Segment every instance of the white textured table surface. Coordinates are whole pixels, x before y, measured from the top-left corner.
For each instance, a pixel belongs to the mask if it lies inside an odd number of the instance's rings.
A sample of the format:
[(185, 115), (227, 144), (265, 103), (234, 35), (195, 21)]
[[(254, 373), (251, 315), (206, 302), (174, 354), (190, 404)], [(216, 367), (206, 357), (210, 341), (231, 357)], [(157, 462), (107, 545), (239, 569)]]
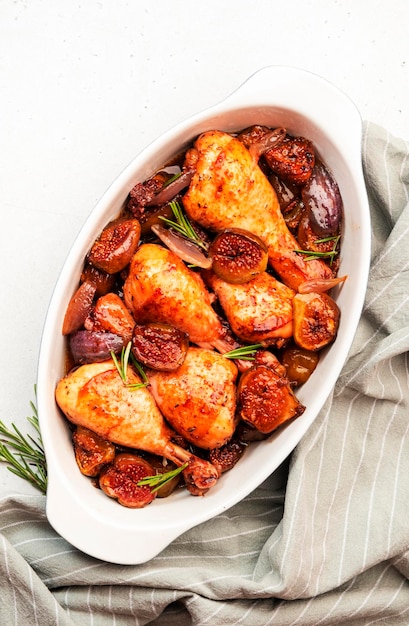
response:
[[(0, 309), (0, 354), (1, 404), (0, 419), (9, 424), (12, 420), (24, 430), (33, 397), (42, 327), (53, 287), (68, 251), (83, 222), (109, 184), (144, 146), (178, 121), (223, 99), (256, 70), (267, 65), (292, 65), (318, 73), (348, 94), (365, 118), (386, 127), (393, 134), (409, 139), (409, 53), (407, 33), (409, 6), (406, 0), (342, 0), (288, 0), (284, 3), (265, 0), (254, 2), (209, 0), (205, 2), (125, 0), (49, 1), (2, 0), (0, 7), (0, 195), (1, 210), (0, 251), (2, 266)], [(31, 488), (0, 465), (0, 496), (11, 490), (29, 492)]]

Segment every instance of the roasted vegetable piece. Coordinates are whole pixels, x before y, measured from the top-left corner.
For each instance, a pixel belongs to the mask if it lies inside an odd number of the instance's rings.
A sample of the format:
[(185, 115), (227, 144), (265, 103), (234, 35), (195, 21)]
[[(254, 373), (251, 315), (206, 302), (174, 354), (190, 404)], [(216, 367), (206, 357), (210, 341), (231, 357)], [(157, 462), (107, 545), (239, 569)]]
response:
[(152, 225), (152, 230), (159, 239), (175, 254), (186, 263), (205, 269), (209, 269), (212, 264), (211, 260), (203, 250), (190, 240), (176, 232), (171, 228), (164, 228), (161, 224)]
[(96, 287), (93, 283), (83, 282), (79, 287), (72, 297), (68, 305), (64, 318), (62, 330), (63, 335), (67, 335), (81, 328), (83, 325), (92, 305), (93, 299), (96, 291)]
[(81, 276), (81, 282), (88, 282), (94, 284), (96, 288), (95, 297), (99, 298), (104, 295), (113, 290), (115, 285), (115, 276), (102, 271), (97, 268), (86, 262), (83, 270)]
[(313, 293), (301, 294), (299, 293), (294, 296), (293, 303), (294, 316), (293, 325), (293, 335), (295, 343), (300, 347), (312, 351), (316, 351), (321, 349), (330, 343), (335, 339), (339, 325), (340, 311), (335, 301), (327, 293)]
[(287, 377), (292, 385), (298, 386), (306, 382), (317, 366), (319, 359), (318, 353), (298, 347), (293, 346), (284, 349), (280, 359), (285, 368)]
[(336, 235), (325, 237), (319, 235), (313, 230), (310, 217), (307, 211), (304, 211), (298, 225), (297, 234), (297, 239), (301, 249), (321, 253), (333, 252), (334, 250), (339, 251), (339, 239)]
[(238, 387), (238, 398), (239, 414), (242, 419), (251, 424), (262, 433), (271, 433), (279, 426), (291, 419), (300, 416), (306, 408), (298, 401), (291, 388), (289, 381), (267, 366), (261, 365), (256, 365), (241, 376)]
[(299, 285), (298, 290), (299, 293), (303, 294), (315, 292), (315, 293), (319, 293), (328, 291), (344, 282), (348, 278), (347, 274), (342, 276), (338, 276), (331, 279), (319, 279), (306, 281), (306, 282)]
[(308, 182), (302, 189), (302, 198), (310, 219), (312, 228), (316, 234), (323, 237), (339, 233), (341, 218), (342, 220), (343, 203), (338, 185), (334, 178), (322, 162), (318, 161), (315, 165), (311, 176)]
[(118, 273), (126, 267), (130, 261), (136, 249), (139, 242), (141, 229), (139, 222), (135, 219), (125, 219), (121, 218), (107, 225), (93, 245), (88, 257), (88, 261), (97, 268), (110, 274)]
[(236, 440), (231, 440), (221, 447), (210, 451), (209, 454), (209, 460), (218, 470), (220, 474), (230, 470), (237, 464), (245, 450), (246, 446), (243, 442)]
[(127, 211), (135, 218), (141, 221), (145, 221), (145, 216), (150, 214), (150, 210), (146, 207), (153, 199), (155, 195), (159, 192), (171, 177), (172, 175), (162, 170), (157, 173), (146, 181), (138, 183), (131, 189), (127, 202)]
[(159, 205), (170, 202), (172, 200), (184, 190), (189, 184), (192, 176), (192, 172), (188, 170), (179, 173), (174, 179), (169, 181), (152, 199), (147, 205)]
[(115, 446), (110, 442), (102, 438), (92, 431), (82, 426), (77, 426), (72, 436), (74, 447), (76, 461), (81, 473), (89, 477), (95, 477), (99, 474), (103, 467), (112, 462), (115, 456)]
[(85, 327), (89, 330), (96, 331), (102, 331), (112, 333), (122, 337), (125, 346), (131, 340), (133, 329), (135, 323), (131, 314), (120, 297), (114, 293), (108, 293), (97, 300), (88, 317), (84, 323)]
[(269, 149), (265, 154), (265, 158), (270, 168), (284, 180), (297, 185), (304, 185), (309, 179), (312, 173), (315, 161), (315, 154), (312, 142), (302, 137), (293, 137), (287, 136), (280, 144)]
[(96, 331), (78, 330), (71, 334), (69, 338), (69, 345), (71, 354), (75, 364), (81, 364), (104, 361), (110, 357), (111, 351), (115, 353), (120, 352), (124, 344), (122, 337), (112, 333)]
[(168, 324), (160, 323), (151, 323), (149, 324), (136, 324), (133, 330), (132, 343), (132, 352), (136, 359), (146, 366), (155, 370), (168, 371), (172, 371), (178, 368), (183, 363), (188, 349), (189, 339), (187, 334)]
[(246, 283), (260, 273), (265, 271), (268, 263), (268, 252), (267, 247), (260, 238), (244, 229), (225, 229), (217, 235), (211, 245), (209, 251), (210, 256), (212, 260), (212, 269), (218, 277), (229, 283), (238, 284)]
[(120, 504), (126, 507), (133, 508), (142, 508), (150, 503), (155, 499), (156, 495), (149, 486), (139, 486), (138, 483), (141, 479), (155, 474), (153, 467), (143, 458), (135, 454), (125, 453), (121, 453), (116, 456), (112, 464), (102, 471), (99, 478), (99, 484), (102, 490), (110, 497), (117, 499)]

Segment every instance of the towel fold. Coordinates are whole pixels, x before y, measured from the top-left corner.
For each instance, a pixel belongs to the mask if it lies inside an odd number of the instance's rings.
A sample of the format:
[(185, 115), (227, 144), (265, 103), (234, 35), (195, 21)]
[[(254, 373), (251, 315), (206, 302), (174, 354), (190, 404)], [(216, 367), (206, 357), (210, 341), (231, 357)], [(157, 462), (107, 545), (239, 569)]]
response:
[(365, 123), (363, 137), (363, 164), (371, 210), (372, 228), (372, 253), (370, 275), (363, 313), (349, 356), (330, 398), (286, 464), (243, 501), (216, 518), (188, 531), (147, 564), (123, 567), (99, 561), (79, 552), (54, 532), (45, 518), (45, 497), (9, 494), (0, 500), (0, 571), (1, 575), (0, 624), (7, 626), (120, 626), (152, 624), (156, 626), (242, 625), (265, 626), (352, 624), (356, 626), (375, 624), (409, 624), (409, 289), (409, 145), (374, 124)]

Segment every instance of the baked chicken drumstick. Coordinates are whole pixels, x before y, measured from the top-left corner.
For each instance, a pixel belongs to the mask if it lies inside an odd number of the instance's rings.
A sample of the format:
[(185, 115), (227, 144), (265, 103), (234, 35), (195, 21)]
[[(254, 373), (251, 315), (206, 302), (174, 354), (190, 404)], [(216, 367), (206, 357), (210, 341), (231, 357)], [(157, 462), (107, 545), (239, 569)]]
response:
[(234, 363), (216, 352), (198, 347), (190, 347), (182, 365), (173, 372), (149, 371), (148, 376), (152, 393), (161, 411), (173, 428), (188, 441), (203, 449), (212, 449), (221, 447), (231, 438), (237, 425), (236, 408), (236, 388), (235, 383), (238, 371)]
[(218, 340), (221, 336), (223, 331), (221, 323), (211, 305), (210, 296), (200, 276), (191, 271), (174, 253), (160, 245), (147, 243), (140, 246), (134, 255), (130, 265), (129, 274), (124, 284), (124, 299), (127, 306), (137, 323), (160, 322), (171, 324), (176, 328), (188, 334), (191, 342), (196, 343), (205, 342), (211, 344)]
[(190, 491), (196, 495), (202, 495), (215, 484), (218, 478), (218, 470), (211, 464), (170, 441), (174, 434), (166, 424), (152, 396), (146, 387), (133, 388), (129, 385), (142, 384), (141, 378), (129, 367), (127, 372), (128, 384), (124, 384), (113, 361), (108, 361), (83, 365), (67, 374), (58, 384), (56, 390), (56, 401), (68, 420), (77, 425), (83, 426), (96, 433), (101, 437), (119, 445), (146, 451), (164, 457), (180, 466), (187, 462), (188, 466), (184, 471), (185, 482)]
[(277, 195), (255, 159), (241, 141), (229, 134), (219, 131), (209, 131), (200, 135), (196, 141), (189, 157), (195, 165), (194, 173), (189, 188), (183, 198), (183, 204), (186, 212), (190, 218), (205, 228), (215, 231), (227, 230), (233, 224), (258, 236), (268, 247), (269, 262), (285, 284), (295, 290), (302, 283), (311, 279), (327, 279), (333, 277), (330, 268), (320, 259), (306, 260), (295, 251), (300, 247), (288, 229), (281, 213)]

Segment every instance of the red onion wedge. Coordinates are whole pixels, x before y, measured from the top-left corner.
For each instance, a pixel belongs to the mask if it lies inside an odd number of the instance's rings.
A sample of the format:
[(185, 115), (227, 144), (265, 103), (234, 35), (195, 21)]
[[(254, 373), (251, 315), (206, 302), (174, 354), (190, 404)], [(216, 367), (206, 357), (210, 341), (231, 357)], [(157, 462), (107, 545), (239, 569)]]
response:
[(338, 277), (327, 279), (314, 279), (306, 281), (300, 284), (297, 291), (301, 294), (316, 293), (322, 293), (328, 291), (332, 288), (339, 284), (344, 282), (347, 278), (346, 274), (345, 276)]
[(191, 264), (203, 269), (209, 269), (212, 265), (212, 260), (208, 257), (199, 249), (197, 245), (184, 237), (179, 235), (170, 229), (166, 229), (160, 225), (156, 224), (151, 227), (152, 230), (165, 245), (180, 258), (187, 263)]
[(75, 364), (83, 364), (95, 362), (100, 362), (110, 358), (111, 351), (118, 353), (122, 348), (124, 344), (122, 337), (110, 332), (93, 331), (83, 330), (78, 330), (70, 336), (69, 342), (70, 348)]
[(67, 335), (79, 329), (83, 324), (91, 308), (92, 303), (96, 290), (96, 285), (85, 280), (78, 288), (72, 297), (68, 305), (64, 318), (62, 331), (63, 335)]
[(193, 171), (187, 170), (181, 173), (178, 177), (169, 184), (165, 184), (163, 188), (148, 202), (146, 206), (155, 206), (167, 203), (174, 199), (179, 193), (189, 185), (193, 176)]

